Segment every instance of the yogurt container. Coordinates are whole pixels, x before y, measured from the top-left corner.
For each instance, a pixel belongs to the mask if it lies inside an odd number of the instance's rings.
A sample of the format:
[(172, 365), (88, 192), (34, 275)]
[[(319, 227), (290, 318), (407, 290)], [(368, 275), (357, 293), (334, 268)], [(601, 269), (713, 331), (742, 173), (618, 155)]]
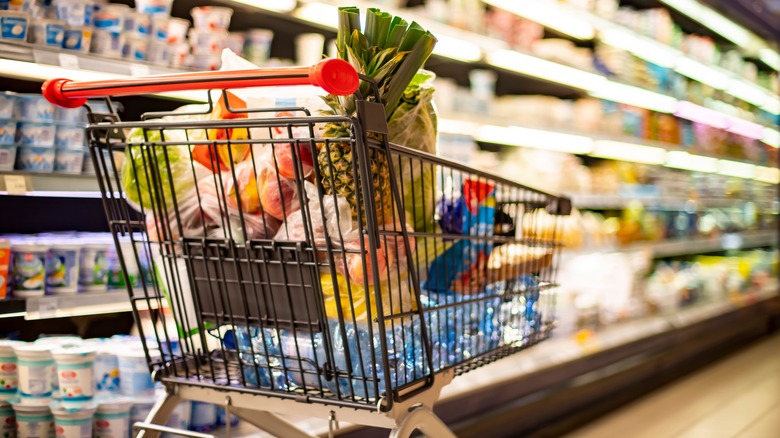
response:
[(74, 244), (64, 243), (55, 243), (50, 246), (47, 256), (46, 263), (46, 290), (52, 294), (69, 294), (76, 293), (78, 289), (78, 270), (79, 246)]
[(94, 416), (93, 433), (95, 438), (125, 438), (129, 437), (130, 429), (130, 415), (133, 404), (131, 400), (118, 398), (120, 399), (101, 401), (98, 406)]
[(142, 398), (140, 399), (134, 399), (130, 412), (129, 425), (128, 433), (132, 434), (132, 425), (138, 422), (145, 422), (155, 403), (155, 398)]
[[(74, 336), (52, 336), (50, 337), (46, 337), (40, 338), (35, 341), (35, 344), (44, 346), (52, 350), (64, 348), (76, 348), (80, 346), (82, 342), (81, 338)], [(59, 378), (57, 373), (56, 362), (55, 365), (52, 369), (52, 375), (51, 379), (52, 385), (52, 397), (56, 399), (60, 398), (59, 385)]]
[(217, 31), (198, 29), (192, 29), (189, 33), (189, 40), (192, 47), (192, 53), (195, 55), (220, 55), (227, 37), (228, 33), (224, 31)]
[(56, 366), (49, 345), (33, 344), (14, 346), (14, 351), (17, 357), (19, 383), (18, 381), (18, 393), (22, 400), (41, 401), (48, 399), (52, 396), (52, 369)]
[(63, 48), (69, 50), (85, 53), (89, 53), (92, 36), (92, 28), (88, 26), (70, 26), (65, 29), (63, 44)]
[(44, 295), (45, 281), (45, 260), (48, 247), (44, 245), (28, 243), (22, 243), (18, 244), (12, 244), (11, 251), (11, 280), (13, 296), (23, 298), (35, 297)]
[(107, 4), (101, 6), (99, 10), (94, 13), (94, 20), (93, 24), (96, 29), (100, 30), (104, 30), (115, 33), (121, 33), (124, 29), (124, 18), (130, 11), (130, 7), (122, 4)]
[(74, 403), (78, 403), (82, 404), (90, 401), (94, 398), (94, 377), (93, 372), (96, 349), (88, 347), (77, 347), (73, 348), (68, 348), (58, 349), (52, 352), (57, 368), (59, 387), (59, 391), (63, 404), (70, 405)]
[(8, 400), (15, 397), (18, 389), (18, 361), (14, 349), (15, 346), (25, 345), (25, 343), (20, 341), (2, 340), (0, 343), (0, 400)]
[(76, 409), (70, 409), (63, 405), (58, 404), (52, 406), (52, 412), (54, 416), (55, 426), (55, 434), (57, 438), (92, 438), (92, 432), (93, 420), (96, 409), (93, 407), (83, 407)]
[(80, 290), (94, 292), (106, 291), (107, 287), (108, 271), (108, 259), (107, 255), (110, 244), (101, 243), (91, 243), (82, 245), (80, 253), (79, 262), (80, 267), (79, 272), (79, 286)]
[(145, 13), (133, 11), (126, 13), (123, 25), (124, 32), (130, 35), (144, 35), (149, 36), (151, 32), (151, 16)]
[(229, 28), (230, 22), (233, 12), (231, 8), (221, 7), (204, 6), (202, 7), (196, 7), (191, 10), (191, 14), (193, 18), (193, 24), (196, 29), (202, 29), (212, 31), (220, 30), (225, 31)]
[(16, 169), (33, 172), (46, 173), (50, 173), (54, 170), (55, 148), (51, 147), (31, 146), (21, 146), (17, 148), (16, 161)]
[(160, 15), (170, 16), (171, 8), (173, 0), (136, 0), (135, 4), (136, 6), (136, 10), (139, 12), (151, 15), (155, 15), (162, 14)]
[(187, 32), (190, 26), (190, 22), (188, 20), (179, 18), (175, 18), (171, 17), (168, 22), (167, 33), (167, 44), (172, 45), (180, 44), (186, 42)]
[(152, 42), (149, 47), (147, 57), (147, 61), (154, 64), (158, 65), (167, 66), (169, 63), (169, 57), (170, 55), (167, 44), (162, 42)]
[(57, 19), (63, 21), (69, 26), (90, 26), (93, 22), (93, 15), (95, 3), (87, 0), (54, 0), (52, 4)]
[(67, 125), (57, 125), (55, 129), (54, 145), (58, 148), (72, 148), (81, 149), (85, 144), (85, 140), (86, 136), (84, 127)]
[(5, 120), (10, 119), (14, 117), (14, 110), (16, 103), (17, 97), (16, 93), (9, 92), (0, 92), (0, 118)]
[(11, 404), (6, 401), (0, 401), (0, 433), (4, 437), (14, 437), (16, 434), (16, 422), (15, 413), (13, 409)]
[(22, 11), (29, 12), (32, 7), (34, 3), (34, 0), (5, 0), (4, 2), (0, 2), (0, 6), (5, 5), (4, 9), (8, 8), (6, 9), (13, 11)]
[(106, 346), (98, 346), (95, 359), (94, 370), (96, 392), (98, 396), (102, 395), (109, 396), (120, 394), (120, 379), (118, 359), (114, 350)]
[(122, 58), (138, 61), (142, 61), (146, 60), (149, 48), (149, 38), (144, 36), (128, 36), (125, 41), (122, 51)]
[(90, 50), (92, 53), (104, 56), (118, 58), (122, 56), (122, 50), (125, 39), (124, 35), (120, 33), (115, 33), (105, 30), (96, 30), (93, 34)]
[(84, 156), (84, 148), (77, 148), (75, 149), (70, 148), (66, 149), (56, 149), (55, 155), (54, 168), (54, 173), (73, 174), (80, 174), (83, 166)]
[(190, 54), (190, 46), (187, 42), (182, 44), (180, 44), (168, 47), (169, 55), (169, 62), (172, 67), (180, 67), (186, 65)]
[[(154, 396), (154, 386), (146, 357), (142, 349), (128, 347), (116, 351), (118, 361), (120, 378), (120, 393), (125, 396), (146, 398)], [(159, 359), (159, 354), (155, 355), (151, 352), (153, 359)]]
[(227, 38), (224, 43), (224, 47), (232, 51), (237, 54), (242, 55), (243, 53), (245, 42), (245, 36), (240, 33), (230, 32)]
[(154, 15), (151, 19), (151, 40), (157, 42), (166, 43), (167, 41), (168, 28), (170, 17), (162, 15)]
[(190, 429), (199, 432), (210, 432), (216, 429), (217, 423), (217, 405), (202, 402), (192, 401), (191, 414)]
[(59, 106), (55, 106), (54, 115), (53, 119), (56, 123), (61, 124), (75, 126), (81, 126), (83, 131), (83, 127), (86, 123), (86, 112), (84, 107), (72, 108), (64, 108)]
[(45, 19), (34, 19), (30, 26), (30, 43), (52, 47), (62, 47), (65, 29), (65, 25), (64, 21)]
[(28, 30), (30, 19), (29, 15), (23, 12), (6, 10), (0, 10), (0, 39), (5, 40), (24, 42), (27, 40)]
[(190, 66), (197, 70), (203, 70), (207, 71), (212, 70), (219, 70), (221, 63), (221, 55), (193, 55), (188, 58)]
[(5, 120), (0, 120), (0, 145), (9, 145), (14, 143), (15, 139), (17, 124), (15, 120), (11, 119), (7, 119)]
[(52, 122), (54, 114), (54, 106), (50, 103), (40, 94), (17, 94), (14, 114), (16, 119), (25, 122)]
[(123, 270), (119, 254), (114, 248), (110, 248), (108, 255), (108, 284), (109, 288), (118, 288), (123, 289), (127, 286), (124, 273), (126, 273), (131, 286), (136, 287), (139, 282), (139, 269), (132, 242), (128, 240), (120, 240), (120, 247), (127, 269)]
[(50, 123), (31, 122), (23, 121), (18, 123), (16, 131), (16, 141), (19, 145), (42, 146), (54, 146), (55, 140), (56, 126)]
[(54, 438), (55, 434), (54, 417), (48, 404), (34, 405), (19, 403), (11, 403), (16, 415), (17, 438)]

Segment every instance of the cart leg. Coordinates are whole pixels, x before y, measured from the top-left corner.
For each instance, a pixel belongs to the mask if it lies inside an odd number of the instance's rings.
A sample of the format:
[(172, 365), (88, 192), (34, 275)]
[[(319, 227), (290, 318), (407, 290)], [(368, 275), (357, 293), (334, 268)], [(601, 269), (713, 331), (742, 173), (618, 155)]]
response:
[[(166, 393), (165, 397), (157, 401), (144, 422), (147, 423), (165, 426), (173, 411), (181, 400), (179, 396), (170, 393)], [(160, 432), (152, 430), (139, 429), (135, 438), (159, 438)]]
[(236, 416), (268, 433), (280, 438), (315, 438), (315, 437), (301, 430), (286, 420), (270, 412), (250, 410), (241, 408), (230, 407), (230, 414)]
[(447, 425), (443, 422), (428, 408), (424, 406), (419, 406), (412, 409), (402, 422), (391, 431), (390, 438), (409, 438), (416, 429), (426, 436), (430, 438), (457, 438)]

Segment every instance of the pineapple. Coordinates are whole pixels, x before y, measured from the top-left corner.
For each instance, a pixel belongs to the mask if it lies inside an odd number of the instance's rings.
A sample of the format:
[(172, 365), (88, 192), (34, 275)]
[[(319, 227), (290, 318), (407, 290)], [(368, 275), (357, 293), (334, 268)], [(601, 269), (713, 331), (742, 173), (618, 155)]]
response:
[[(375, 80), (378, 86), (380, 99), (389, 118), (398, 104), (407, 86), (432, 52), (436, 39), (416, 23), (409, 24), (404, 20), (373, 8), (368, 9), (365, 33), (361, 33), (359, 27), (359, 10), (353, 7), (339, 8), (339, 25), (337, 37), (337, 46), (339, 57), (349, 62), (358, 72)], [(319, 143), (317, 163), (320, 171), (322, 186), (327, 194), (337, 194), (347, 199), (352, 209), (353, 217), (357, 216), (359, 201), (354, 176), (357, 171), (351, 144), (342, 142)], [(392, 215), (393, 209), (388, 158), (385, 151), (369, 148), (369, 156), (376, 213), (380, 221)], [(356, 110), (354, 96), (339, 96), (328, 95), (323, 98), (330, 109), (325, 115), (354, 115)], [(348, 127), (340, 123), (328, 123), (323, 137), (328, 138), (347, 138), (351, 136)], [(362, 82), (360, 90), (362, 96), (370, 96), (370, 85)]]

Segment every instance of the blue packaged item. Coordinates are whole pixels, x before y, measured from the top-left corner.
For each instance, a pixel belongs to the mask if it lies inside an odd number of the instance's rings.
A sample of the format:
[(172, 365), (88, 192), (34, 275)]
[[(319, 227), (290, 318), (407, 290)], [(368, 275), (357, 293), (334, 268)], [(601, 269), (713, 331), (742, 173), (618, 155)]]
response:
[(0, 145), (8, 145), (13, 144), (15, 140), (16, 130), (17, 125), (16, 121), (11, 119), (5, 120), (0, 120)]
[(29, 29), (30, 37), (30, 43), (41, 45), (52, 47), (62, 47), (64, 36), (65, 27), (64, 22), (56, 20), (36, 19), (31, 24)]
[(64, 33), (63, 48), (69, 50), (86, 53), (89, 51), (92, 34), (92, 28), (85, 26), (74, 26), (66, 28)]
[(33, 172), (51, 173), (54, 167), (55, 149), (51, 147), (31, 146), (21, 146), (17, 148), (16, 161), (16, 169)]
[(86, 111), (85, 107), (71, 108), (67, 108), (56, 106), (53, 115), (53, 119), (56, 123), (64, 125), (69, 125), (72, 127), (78, 126), (83, 128), (86, 124)]
[(28, 29), (29, 25), (29, 17), (26, 13), (14, 11), (0, 11), (0, 39), (24, 42), (27, 40)]
[(69, 174), (81, 174), (85, 154), (84, 153), (84, 148), (78, 148), (76, 149), (56, 149), (54, 167), (54, 172)]
[[(216, 424), (218, 426), (227, 426), (227, 413), (224, 407), (217, 407), (217, 411)], [(230, 415), (230, 425), (233, 427), (237, 426), (241, 420), (235, 415)]]
[(57, 148), (68, 148), (81, 149), (86, 145), (85, 140), (86, 140), (85, 127), (80, 126), (60, 124), (61, 125), (56, 125), (54, 143)]
[(29, 122), (52, 123), (54, 114), (54, 106), (50, 103), (40, 94), (16, 94), (16, 103), (14, 107), (14, 118), (21, 122)]
[(76, 293), (78, 288), (78, 271), (79, 245), (64, 243), (55, 243), (50, 246), (46, 259), (46, 288), (47, 292), (55, 294), (62, 293)]
[(16, 142), (21, 145), (50, 147), (54, 145), (56, 128), (53, 124), (49, 123), (29, 122), (19, 122), (16, 131)]
[[(487, 282), (487, 263), (494, 244), (490, 239), (471, 240), (467, 237), (457, 241), (429, 265), (427, 278), (422, 285), (423, 290), (438, 292), (480, 293)], [(439, 213), (439, 224), (441, 228), (453, 230), (460, 222), (461, 230), (459, 234), (467, 236), (492, 237), (494, 233), (495, 207), (494, 185), (485, 182), (466, 180), (463, 183), (463, 194), (459, 199), (444, 199), (444, 205), (449, 205), (445, 210), (446, 216)]]
[(11, 92), (0, 92), (0, 119), (6, 120), (14, 117), (14, 108), (16, 104), (16, 94)]
[(217, 408), (215, 404), (193, 401), (191, 407), (190, 430), (201, 432), (210, 432), (216, 429), (217, 423)]
[(0, 144), (0, 171), (10, 171), (14, 169), (14, 167), (17, 151), (17, 146), (12, 144), (7, 145)]
[(84, 0), (56, 0), (52, 3), (57, 20), (63, 21), (69, 26), (92, 26), (95, 2)]

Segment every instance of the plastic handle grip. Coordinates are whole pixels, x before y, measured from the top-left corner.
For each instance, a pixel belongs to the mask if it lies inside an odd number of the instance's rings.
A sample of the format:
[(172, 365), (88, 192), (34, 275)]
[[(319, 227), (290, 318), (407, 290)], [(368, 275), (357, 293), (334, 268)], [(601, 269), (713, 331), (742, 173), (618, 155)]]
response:
[(67, 108), (74, 108), (83, 105), (88, 98), (111, 97), (148, 94), (175, 91), (210, 89), (229, 89), (253, 87), (306, 85), (315, 85), (333, 95), (349, 95), (355, 92), (359, 85), (359, 79), (356, 71), (349, 63), (340, 59), (332, 58), (321, 61), (310, 67), (287, 67), (232, 71), (214, 71), (140, 77), (124, 79), (77, 82), (62, 78), (47, 80), (42, 87), (42, 92), (49, 102)]

